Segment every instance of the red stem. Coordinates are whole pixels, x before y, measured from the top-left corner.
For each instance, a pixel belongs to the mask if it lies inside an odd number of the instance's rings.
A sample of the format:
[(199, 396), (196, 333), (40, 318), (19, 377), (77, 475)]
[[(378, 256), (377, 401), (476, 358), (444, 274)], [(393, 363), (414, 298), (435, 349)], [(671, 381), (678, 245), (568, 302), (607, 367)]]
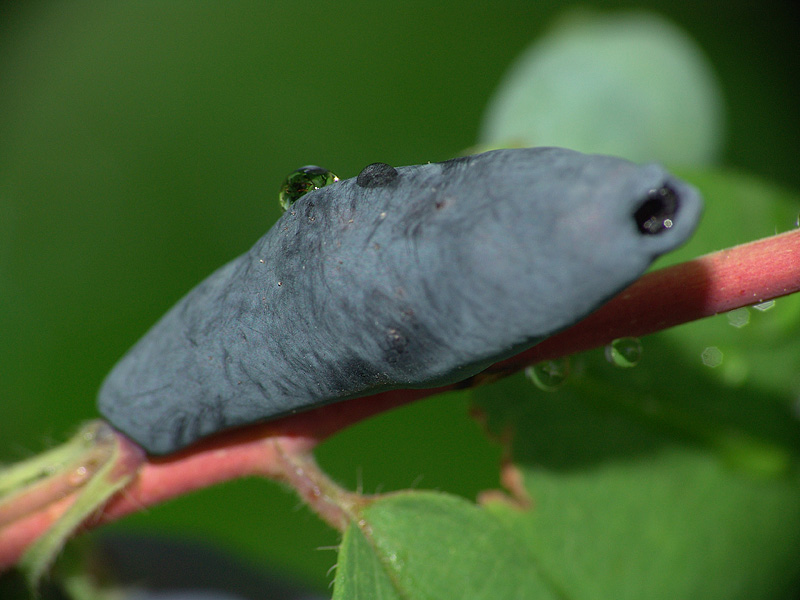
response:
[[(490, 373), (506, 374), (542, 360), (553, 359), (603, 345), (618, 337), (645, 335), (673, 326), (800, 291), (800, 229), (721, 251), (684, 263), (647, 274), (582, 322), (528, 350), (489, 368)], [(145, 459), (132, 483), (110, 501), (88, 528), (174, 497), (227, 480), (254, 474), (280, 480), (287, 480), (285, 455), (307, 455), (320, 441), (348, 426), (378, 413), (457, 386), (420, 390), (398, 390), (327, 406), (283, 419), (222, 434), (173, 456)], [(0, 529), (0, 570), (13, 564), (28, 545), (40, 536), (68, 507), (73, 498), (67, 497)], [(124, 456), (136, 454), (135, 444), (119, 434)]]
[(493, 366), (491, 370), (519, 369), (525, 366), (602, 346), (617, 338), (629, 336), (638, 337), (720, 313), (755, 304), (800, 291), (800, 229), (709, 254), (693, 260), (646, 274), (588, 317), (574, 326), (515, 356)]

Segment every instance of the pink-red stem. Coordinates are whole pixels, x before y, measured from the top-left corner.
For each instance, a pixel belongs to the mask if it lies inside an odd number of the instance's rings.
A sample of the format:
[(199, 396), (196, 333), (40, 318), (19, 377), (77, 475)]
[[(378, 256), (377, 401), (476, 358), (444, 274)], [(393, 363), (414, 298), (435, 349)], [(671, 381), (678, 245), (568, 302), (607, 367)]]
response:
[[(493, 366), (488, 372), (506, 374), (542, 360), (553, 359), (603, 345), (618, 337), (644, 335), (726, 311), (800, 291), (800, 229), (718, 252), (646, 275), (579, 324), (518, 355)], [(324, 407), (276, 421), (222, 434), (178, 454), (163, 458), (147, 458), (141, 463), (135, 480), (109, 502), (89, 527), (120, 518), (129, 513), (216, 483), (248, 475), (259, 475), (283, 481), (293, 480), (287, 469), (286, 456), (307, 456), (319, 442), (341, 429), (375, 414), (451, 388), (423, 390), (397, 390)], [(67, 496), (0, 529), (0, 570), (14, 564), (26, 547), (46, 531), (71, 503), (73, 497)], [(123, 455), (133, 456), (141, 451), (120, 433), (119, 441), (123, 446)]]

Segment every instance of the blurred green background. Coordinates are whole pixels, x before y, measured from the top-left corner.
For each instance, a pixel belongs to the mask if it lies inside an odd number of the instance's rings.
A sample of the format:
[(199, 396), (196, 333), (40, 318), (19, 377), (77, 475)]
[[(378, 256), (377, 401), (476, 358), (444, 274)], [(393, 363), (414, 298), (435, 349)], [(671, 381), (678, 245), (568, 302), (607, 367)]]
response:
[[(279, 215), (275, 192), (286, 173), (312, 162), (350, 178), (371, 161), (408, 164), (449, 158), (475, 142), (484, 106), (512, 60), (570, 4), (502, 1), (466, 8), (462, 2), (405, 2), (68, 2), (3, 3), (0, 9), (0, 462), (18, 460), (63, 439), (80, 421), (96, 417), (94, 397), (101, 379), (121, 354), (178, 298), (215, 268), (248, 248)], [(658, 10), (687, 31), (705, 49), (721, 80), (727, 108), (725, 163), (800, 189), (796, 160), (799, 137), (797, 17), (790, 2), (663, 3), (586, 2), (596, 8), (638, 7)], [(325, 444), (317, 455), (324, 466), (343, 483), (369, 492), (413, 486), (451, 491), (472, 499), (479, 490), (497, 485), (497, 452), (466, 414), (466, 399), (454, 394), (425, 401), (350, 429)], [(277, 564), (325, 589), (336, 552), (316, 549), (338, 543), (337, 537), (285, 491), (266, 481), (239, 481), (183, 498), (111, 526), (209, 539), (258, 564)], [(681, 93), (665, 83), (664, 94)]]

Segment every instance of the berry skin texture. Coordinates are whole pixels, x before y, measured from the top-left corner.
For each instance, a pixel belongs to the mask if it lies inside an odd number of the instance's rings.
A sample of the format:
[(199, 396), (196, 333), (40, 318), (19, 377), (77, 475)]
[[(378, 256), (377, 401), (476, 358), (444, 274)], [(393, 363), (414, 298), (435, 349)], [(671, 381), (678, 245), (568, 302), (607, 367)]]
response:
[(276, 418), (326, 404), (397, 388), (427, 388), (461, 381), (579, 321), (640, 276), (656, 257), (684, 243), (694, 231), (703, 206), (697, 191), (656, 164), (638, 165), (622, 159), (555, 148), (496, 150), (443, 162), (396, 168), (380, 163), (369, 165), (359, 177), (336, 182), (301, 196), (249, 251), (216, 271), (179, 301), (114, 367), (99, 392), (99, 409), (107, 420), (153, 455), (169, 454), (222, 430)]

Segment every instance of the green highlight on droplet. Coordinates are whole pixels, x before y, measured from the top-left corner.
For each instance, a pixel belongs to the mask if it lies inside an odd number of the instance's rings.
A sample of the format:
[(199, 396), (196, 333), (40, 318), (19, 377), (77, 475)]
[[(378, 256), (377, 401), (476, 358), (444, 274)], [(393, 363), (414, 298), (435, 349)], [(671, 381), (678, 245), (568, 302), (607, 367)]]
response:
[(564, 384), (568, 377), (570, 372), (570, 363), (568, 357), (558, 359), (543, 361), (525, 369), (525, 376), (541, 390), (551, 392), (556, 390)]
[(630, 368), (634, 367), (640, 362), (643, 351), (642, 345), (639, 339), (634, 337), (624, 337), (613, 340), (610, 344), (605, 346), (605, 356), (607, 361), (616, 367), (625, 368)]
[(289, 174), (282, 184), (279, 193), (279, 202), (281, 207), (285, 211), (301, 197), (312, 191), (326, 186), (339, 181), (339, 177), (332, 172), (322, 167), (311, 165), (307, 165), (296, 170)]

